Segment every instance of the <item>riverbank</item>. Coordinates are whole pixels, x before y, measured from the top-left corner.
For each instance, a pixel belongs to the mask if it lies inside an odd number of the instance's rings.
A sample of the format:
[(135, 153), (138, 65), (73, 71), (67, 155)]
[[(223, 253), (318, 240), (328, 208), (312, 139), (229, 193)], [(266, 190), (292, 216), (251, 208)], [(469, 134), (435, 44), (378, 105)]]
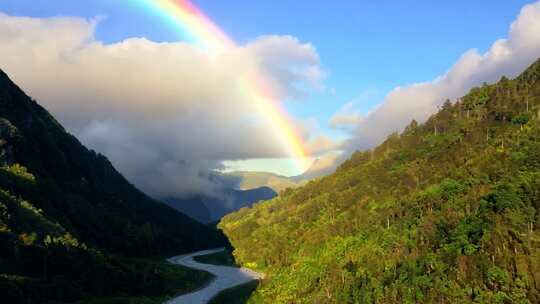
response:
[(221, 292), (250, 282), (263, 279), (264, 275), (245, 268), (241, 268), (229, 266), (206, 264), (198, 262), (193, 257), (209, 255), (217, 253), (225, 250), (224, 248), (200, 251), (186, 255), (176, 256), (167, 260), (172, 263), (198, 270), (207, 271), (216, 277), (207, 285), (200, 289), (193, 292), (176, 297), (166, 302), (166, 304), (206, 304)]

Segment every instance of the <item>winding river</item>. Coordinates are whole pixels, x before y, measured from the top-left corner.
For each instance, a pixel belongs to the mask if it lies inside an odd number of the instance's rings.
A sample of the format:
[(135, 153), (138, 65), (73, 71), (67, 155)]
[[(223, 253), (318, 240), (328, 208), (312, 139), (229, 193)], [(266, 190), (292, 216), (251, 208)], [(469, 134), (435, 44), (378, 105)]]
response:
[(220, 292), (226, 289), (240, 285), (255, 280), (262, 279), (264, 275), (245, 268), (239, 268), (227, 266), (221, 266), (198, 263), (192, 257), (211, 254), (225, 250), (224, 248), (219, 248), (217, 249), (207, 250), (196, 252), (190, 254), (172, 257), (168, 259), (169, 262), (188, 267), (209, 272), (216, 277), (207, 285), (202, 288), (191, 293), (181, 295), (166, 302), (166, 304), (205, 304)]

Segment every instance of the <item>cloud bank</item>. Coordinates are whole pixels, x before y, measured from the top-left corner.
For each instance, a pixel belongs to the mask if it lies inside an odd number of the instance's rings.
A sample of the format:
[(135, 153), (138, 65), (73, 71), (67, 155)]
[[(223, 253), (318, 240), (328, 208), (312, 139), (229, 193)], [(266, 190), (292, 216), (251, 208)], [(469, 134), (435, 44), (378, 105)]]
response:
[(245, 45), (216, 55), (211, 55), (183, 42), (159, 43), (143, 38), (133, 38), (107, 45), (94, 37), (99, 21), (76, 18), (38, 18), (16, 17), (0, 14), (0, 66), (27, 92), (47, 108), (73, 133), (86, 145), (106, 155), (125, 176), (145, 191), (155, 196), (185, 195), (218, 191), (219, 185), (213, 182), (209, 172), (220, 167), (223, 160), (278, 157), (288, 156), (279, 139), (252, 101), (238, 89), (237, 80), (240, 76), (256, 73), (266, 80), (278, 98), (299, 98), (305, 95), (305, 87), (319, 87), (324, 77), (315, 48), (289, 36), (263, 36)]
[(496, 40), (486, 53), (482, 54), (477, 50), (472, 49), (463, 54), (455, 64), (443, 75), (432, 81), (396, 88), (388, 94), (383, 103), (365, 115), (352, 111), (352, 104), (347, 104), (330, 119), (330, 126), (350, 130), (351, 138), (345, 143), (345, 148), (349, 154), (355, 150), (369, 148), (381, 142), (390, 133), (401, 130), (413, 119), (424, 122), (448, 98), (453, 100), (464, 95), (472, 88), (480, 85), (484, 82), (492, 83), (498, 80), (504, 75), (511, 77), (516, 76), (540, 56), (540, 1), (524, 7), (518, 17), (511, 25), (507, 39)]

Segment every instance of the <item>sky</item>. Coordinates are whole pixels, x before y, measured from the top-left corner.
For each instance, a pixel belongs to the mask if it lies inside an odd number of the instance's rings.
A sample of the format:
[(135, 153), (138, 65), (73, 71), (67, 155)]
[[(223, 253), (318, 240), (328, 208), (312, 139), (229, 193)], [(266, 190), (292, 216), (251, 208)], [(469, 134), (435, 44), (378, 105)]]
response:
[[(322, 157), (339, 149), (345, 157), (355, 150), (372, 147), (393, 131), (398, 130), (413, 118), (425, 119), (447, 98), (458, 98), (474, 85), (495, 81), (504, 74), (514, 76), (540, 55), (539, 38), (540, 3), (531, 0), (451, 1), (338, 1), (233, 1), (193, 0), (198, 7), (238, 44), (238, 48), (217, 59), (210, 59), (198, 51), (189, 40), (161, 17), (145, 8), (139, 0), (94, 0), (82, 1), (60, 0), (1, 0), (0, 7), (0, 42), (10, 46), (3, 54), (0, 64), (24, 89), (41, 102), (86, 144), (108, 156), (121, 171), (149, 192), (164, 195), (174, 188), (181, 192), (208, 189), (206, 172), (216, 169), (261, 170), (287, 175), (303, 173), (291, 166), (277, 139), (250, 109), (249, 101), (237, 96), (227, 81), (236, 74), (256, 69), (267, 81), (298, 129), (313, 158)], [(49, 75), (57, 73), (64, 80), (55, 92), (44, 75), (35, 75), (36, 65)], [(144, 185), (143, 176), (155, 176), (156, 185)], [(9, 59), (25, 52), (35, 60)], [(75, 70), (85, 75), (74, 81)], [(28, 44), (36, 46), (36, 52), (29, 52)], [(132, 81), (120, 79), (128, 72)], [(156, 64), (155, 57), (165, 62)], [(185, 176), (193, 176), (188, 183)], [(140, 163), (153, 163), (146, 167)]]
[[(344, 0), (338, 4), (334, 1), (289, 1), (285, 0), (235, 1), (195, 0), (194, 3), (239, 43), (246, 42), (263, 35), (290, 35), (315, 46), (328, 77), (324, 85), (331, 90), (323, 92), (311, 92), (310, 101), (316, 105), (308, 107), (301, 103), (289, 105), (289, 109), (293, 115), (306, 118), (314, 117), (326, 122), (342, 103), (358, 98), (368, 100), (360, 102), (360, 109), (365, 112), (383, 99), (385, 94), (397, 86), (432, 79), (444, 72), (468, 49), (475, 48), (485, 51), (495, 40), (506, 36), (509, 24), (515, 19), (522, 7), (532, 0), (492, 0), (439, 2), (429, 1), (366, 1)], [(96, 31), (97, 38), (105, 42), (116, 42), (131, 37), (145, 37), (155, 41), (175, 41), (185, 39), (173, 28), (150, 12), (142, 10), (140, 4), (133, 0), (96, 0), (82, 1), (60, 0), (3, 0), (0, 4), (0, 11), (12, 15), (42, 17), (61, 16), (104, 17)]]

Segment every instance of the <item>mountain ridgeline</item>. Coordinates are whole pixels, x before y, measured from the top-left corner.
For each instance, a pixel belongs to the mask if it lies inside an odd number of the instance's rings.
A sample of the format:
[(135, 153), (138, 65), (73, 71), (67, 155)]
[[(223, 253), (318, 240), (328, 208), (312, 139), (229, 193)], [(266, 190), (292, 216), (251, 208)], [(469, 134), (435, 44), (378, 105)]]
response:
[(240, 178), (239, 188), (243, 190), (254, 189), (254, 188), (265, 187), (271, 188), (273, 190), (278, 193), (283, 190), (287, 188), (294, 188), (299, 186), (303, 181), (295, 180), (294, 177), (287, 177), (279, 175), (273, 173), (263, 172), (256, 172), (239, 171), (235, 172), (226, 173), (226, 175)]
[(250, 299), (250, 303), (540, 303), (540, 60), (516, 78), (512, 80), (503, 77), (498, 83), (475, 88), (456, 102), (447, 101), (438, 112), (421, 125), (414, 121), (400, 133), (391, 134), (382, 144), (371, 150), (356, 152), (331, 175), (312, 181), (300, 188), (283, 191), (277, 198), (226, 216), (219, 225), (231, 241), (237, 262), (264, 272), (267, 277)]
[(212, 197), (203, 195), (199, 195), (188, 198), (165, 198), (161, 200), (172, 207), (202, 223), (209, 223), (218, 221), (225, 215), (245, 207), (249, 207), (257, 202), (272, 199), (278, 194), (269, 187), (260, 187), (246, 190), (225, 189), (220, 193), (219, 197)]
[(4, 73), (0, 72), (0, 286), (3, 301), (10, 303), (46, 303), (50, 301), (68, 302), (87, 297), (125, 294), (136, 295), (149, 295), (148, 289), (159, 295), (163, 273), (157, 273), (157, 265), (140, 261), (136, 263), (126, 257), (165, 256), (220, 246), (226, 242), (220, 234), (165, 205), (150, 198), (137, 189), (118, 173), (104, 156), (87, 149), (73, 136), (67, 133), (49, 113), (21, 91)]

